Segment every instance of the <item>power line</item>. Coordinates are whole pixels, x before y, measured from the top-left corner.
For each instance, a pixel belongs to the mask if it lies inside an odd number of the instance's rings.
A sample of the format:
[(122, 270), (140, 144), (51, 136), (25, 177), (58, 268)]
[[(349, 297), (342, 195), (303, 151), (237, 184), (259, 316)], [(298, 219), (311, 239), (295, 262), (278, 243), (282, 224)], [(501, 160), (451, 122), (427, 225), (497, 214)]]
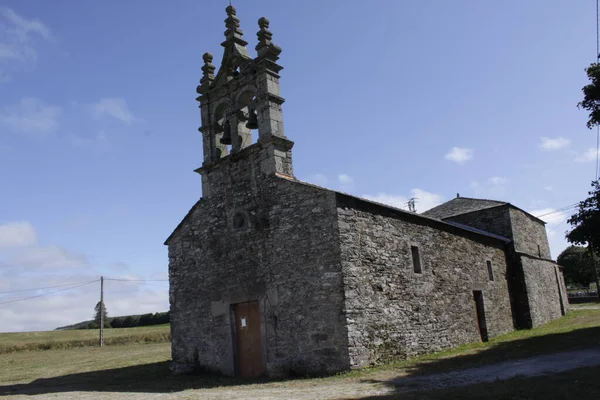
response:
[(110, 278), (103, 278), (106, 280), (118, 281), (129, 282), (167, 282), (170, 280), (166, 279), (154, 280), (132, 279), (128, 279)]
[(41, 297), (58, 293), (74, 289), (83, 286), (100, 281), (97, 279), (95, 280), (80, 284), (79, 285), (56, 291), (42, 294), (28, 297), (14, 300), (0, 303), (0, 305), (9, 304), (17, 302), (35, 298)]
[(579, 202), (568, 206), (563, 207), (547, 213), (537, 216), (536, 217), (536, 218), (540, 218), (546, 216), (562, 212), (576, 207), (579, 206)]
[(85, 283), (86, 282), (79, 282), (77, 283), (64, 284), (58, 285), (45, 287), (28, 289), (19, 290), (3, 292), (0, 292), (0, 295), (19, 293), (25, 292), (42, 290), (49, 289), (53, 289), (53, 288), (69, 286), (77, 285)]
[[(151, 283), (140, 282), (130, 281), (125, 281), (125, 283), (131, 283), (141, 285), (151, 286), (163, 288), (169, 288), (169, 286), (159, 285)], [(105, 281), (107, 280), (106, 278)]]

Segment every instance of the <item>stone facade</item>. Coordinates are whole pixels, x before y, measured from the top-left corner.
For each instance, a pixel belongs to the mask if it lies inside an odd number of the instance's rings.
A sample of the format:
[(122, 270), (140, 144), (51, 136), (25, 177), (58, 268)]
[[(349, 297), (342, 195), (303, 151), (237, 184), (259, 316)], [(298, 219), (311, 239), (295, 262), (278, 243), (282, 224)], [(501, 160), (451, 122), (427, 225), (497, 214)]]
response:
[[(282, 178), (260, 172), (260, 164), (267, 151), (259, 145), (246, 148), (247, 155), (237, 160), (227, 158), (214, 172), (214, 179), (229, 178), (226, 191), (213, 190), (210, 197), (200, 199), (169, 242), (169, 269), (173, 360), (180, 364), (198, 364), (205, 368), (227, 374), (235, 374), (233, 347), (231, 305), (248, 301), (258, 301), (260, 305), (263, 358), (267, 371), (271, 374), (339, 371), (346, 368), (348, 359), (347, 328), (342, 310), (343, 296), (335, 193), (305, 185), (299, 185)], [(246, 221), (241, 228), (234, 228), (234, 215), (243, 215)]]
[[(529, 328), (538, 326), (564, 315), (568, 307), (565, 282), (560, 267), (552, 260), (544, 222), (539, 219), (508, 203), (483, 201), (476, 199), (458, 198), (425, 213), (451, 223), (458, 223), (474, 227), (503, 236), (511, 240), (507, 250), (507, 256), (510, 260), (509, 271), (509, 283), (516, 327)], [(456, 205), (448, 207), (448, 203), (458, 202), (467, 213), (462, 214)]]
[[(234, 7), (227, 7), (224, 59), (216, 76), (211, 54), (204, 54), (203, 77), (197, 91), (201, 110), (204, 162), (196, 171), (202, 176), (202, 196), (168, 238), (173, 370), (179, 371), (197, 367), (230, 375), (259, 374), (277, 375), (329, 373), (438, 350), (493, 337), (518, 327), (537, 326), (563, 315), (567, 307), (562, 274), (550, 257), (544, 228), (540, 221), (507, 203), (463, 198), (448, 202), (425, 215), (400, 210), (298, 181), (294, 176), (291, 141), (284, 135), (278, 59), (281, 49), (273, 44), (268, 19), (260, 18), (256, 59), (249, 57)], [(242, 305), (252, 304), (257, 320), (238, 313)], [(252, 144), (252, 129), (258, 129), (258, 140)], [(243, 366), (253, 362), (252, 370)]]
[[(438, 222), (338, 195), (338, 206), (343, 276), (344, 274), (345, 311), (348, 328), (351, 367), (364, 366), (372, 363), (407, 357), (480, 340), (480, 336), (475, 319), (473, 291), (483, 292), (488, 337), (492, 337), (513, 330), (513, 325), (507, 280), (507, 268), (504, 250), (506, 243), (495, 238), (475, 234)], [(421, 259), (422, 273), (415, 273), (410, 246), (418, 247)], [(493, 280), (489, 276), (487, 261), (491, 261)]]

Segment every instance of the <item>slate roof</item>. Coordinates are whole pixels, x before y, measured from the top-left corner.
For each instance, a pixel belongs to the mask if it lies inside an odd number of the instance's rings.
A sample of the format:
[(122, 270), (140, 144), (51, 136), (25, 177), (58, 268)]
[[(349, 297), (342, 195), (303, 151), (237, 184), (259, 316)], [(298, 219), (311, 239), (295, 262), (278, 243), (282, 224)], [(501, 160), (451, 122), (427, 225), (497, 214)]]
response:
[(510, 205), (510, 203), (499, 201), (482, 199), (478, 199), (462, 197), (458, 197), (429, 210), (422, 213), (422, 215), (432, 218), (443, 219), (472, 212), (496, 207), (506, 205)]

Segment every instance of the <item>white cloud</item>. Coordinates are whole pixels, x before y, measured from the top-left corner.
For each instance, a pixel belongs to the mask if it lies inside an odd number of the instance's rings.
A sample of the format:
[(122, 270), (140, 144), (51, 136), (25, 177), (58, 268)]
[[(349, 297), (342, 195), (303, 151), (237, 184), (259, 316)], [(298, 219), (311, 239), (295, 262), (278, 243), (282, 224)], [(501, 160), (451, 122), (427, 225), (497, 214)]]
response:
[(49, 28), (40, 21), (36, 19), (29, 20), (22, 17), (9, 8), (5, 7), (0, 7), (0, 81), (8, 80), (13, 72), (33, 68), (37, 62), (36, 39), (40, 38), (46, 41), (54, 41), (53, 36)]
[(444, 157), (448, 160), (453, 161), (459, 164), (463, 164), (467, 161), (473, 159), (473, 150), (468, 148), (453, 147)]
[(90, 106), (93, 113), (96, 118), (107, 116), (114, 118), (126, 124), (131, 124), (135, 119), (132, 112), (129, 109), (125, 100), (121, 98), (103, 98), (97, 103), (93, 104)]
[(340, 184), (351, 184), (355, 181), (351, 177), (345, 174), (340, 174), (338, 177)]
[(15, 222), (11, 222), (6, 224), (0, 225), (0, 248), (7, 248), (27, 246), (34, 245), (37, 241), (37, 235), (32, 225), (26, 221), (19, 221)]
[(38, 246), (27, 250), (15, 256), (13, 260), (14, 263), (21, 266), (34, 269), (39, 268), (41, 269), (46, 268), (68, 268), (84, 266), (88, 264), (87, 258), (85, 255), (76, 253), (55, 245), (51, 245), (47, 246)]
[(471, 190), (472, 196), (476, 197), (480, 197), (492, 199), (498, 199), (503, 197), (506, 195), (508, 179), (504, 177), (494, 176), (483, 182), (474, 181), (470, 182), (469, 187)]
[(364, 195), (363, 198), (402, 209), (408, 210), (408, 202), (411, 198), (415, 198), (416, 209), (420, 213), (428, 210), (442, 203), (443, 199), (441, 195), (433, 193), (417, 188), (411, 190), (411, 196), (398, 195), (394, 195), (386, 193), (379, 193), (375, 195)]
[(506, 179), (508, 178), (495, 176), (488, 179), (489, 183), (493, 185), (503, 185), (507, 183), (509, 181)]
[(328, 180), (326, 176), (322, 174), (316, 174), (307, 179), (307, 181), (315, 184), (319, 186), (325, 186), (328, 182)]
[[(8, 331), (12, 332), (27, 331), (52, 330), (56, 328), (91, 319), (95, 305), (98, 301), (101, 282), (97, 281), (88, 285), (47, 296), (22, 301), (4, 305), (0, 309), (1, 331)], [(155, 286), (142, 285), (128, 282), (110, 281), (105, 280), (105, 294), (104, 299), (109, 316), (117, 316), (150, 313), (167, 311), (169, 307), (168, 298), (168, 282), (159, 283)], [(66, 277), (56, 276), (49, 277), (43, 276), (32, 278), (24, 278), (19, 276), (9, 279), (9, 287), (1, 287), (3, 291), (17, 290), (91, 281), (99, 277), (86, 275), (79, 275)], [(50, 292), (61, 289), (57, 289), (20, 293), (2, 297), (1, 302), (15, 300), (26, 297)], [(117, 276), (114, 278), (133, 279), (152, 279), (148, 277), (134, 276)]]
[(338, 175), (338, 181), (342, 190), (348, 191), (352, 190), (354, 186), (354, 182), (353, 178), (346, 174), (342, 174)]
[(595, 148), (589, 148), (588, 150), (581, 154), (576, 157), (575, 161), (578, 162), (589, 162), (596, 161), (598, 153), (598, 150)]
[(570, 140), (562, 137), (558, 137), (553, 139), (545, 137), (542, 137), (540, 147), (545, 150), (557, 150), (566, 147), (570, 145)]
[(547, 186), (544, 186), (544, 190), (549, 191), (553, 191), (553, 187), (549, 185), (545, 185)]
[(17, 133), (36, 136), (45, 135), (55, 132), (58, 129), (59, 121), (62, 111), (60, 107), (51, 106), (36, 98), (23, 98), (19, 104), (6, 107), (0, 111), (0, 126), (5, 126), (11, 131)]

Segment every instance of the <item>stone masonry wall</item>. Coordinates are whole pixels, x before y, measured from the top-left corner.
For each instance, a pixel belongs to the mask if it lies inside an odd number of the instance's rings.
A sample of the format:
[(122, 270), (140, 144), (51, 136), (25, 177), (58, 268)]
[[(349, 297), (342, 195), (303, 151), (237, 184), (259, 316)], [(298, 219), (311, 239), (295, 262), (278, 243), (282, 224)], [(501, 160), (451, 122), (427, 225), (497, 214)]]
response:
[(512, 230), (510, 218), (509, 209), (507, 206), (500, 206), (459, 215), (454, 216), (444, 219), (446, 220), (461, 223), (470, 226), (511, 239), (512, 237)]
[[(172, 344), (172, 356), (176, 365), (194, 365), (232, 375), (235, 370), (232, 327), (231, 305), (251, 300), (260, 301), (263, 360), (268, 374), (333, 372), (348, 368), (348, 337), (342, 312), (343, 297), (335, 198), (334, 193), (261, 173), (260, 163), (266, 158), (260, 145), (253, 145), (241, 151), (239, 158), (223, 159), (220, 166), (210, 172), (211, 192), (209, 198), (202, 198), (169, 241), (169, 259)], [(236, 213), (242, 213), (247, 222), (243, 228), (234, 230), (232, 222)]]
[[(430, 226), (421, 218), (363, 202), (350, 200), (338, 194), (338, 210), (346, 304), (345, 310), (348, 326), (350, 361), (353, 367), (435, 351), (479, 340), (473, 291), (481, 290), (483, 294), (488, 333), (491, 337), (513, 330), (513, 324), (506, 277), (506, 264), (503, 242), (494, 239), (478, 240), (446, 225), (446, 229)], [(415, 273), (411, 253), (411, 244), (419, 247), (423, 270), (422, 274)], [(494, 280), (489, 281), (486, 260), (492, 261)]]
[(547, 323), (561, 317), (567, 311), (566, 297), (562, 297), (566, 294), (566, 289), (561, 278), (562, 274), (559, 270), (558, 265), (553, 262), (526, 256), (521, 256), (521, 262), (524, 273), (530, 307), (531, 323), (533, 328)]
[(510, 213), (512, 229), (512, 235), (515, 251), (544, 259), (551, 259), (550, 249), (544, 224), (521, 211), (517, 209), (511, 208)]

